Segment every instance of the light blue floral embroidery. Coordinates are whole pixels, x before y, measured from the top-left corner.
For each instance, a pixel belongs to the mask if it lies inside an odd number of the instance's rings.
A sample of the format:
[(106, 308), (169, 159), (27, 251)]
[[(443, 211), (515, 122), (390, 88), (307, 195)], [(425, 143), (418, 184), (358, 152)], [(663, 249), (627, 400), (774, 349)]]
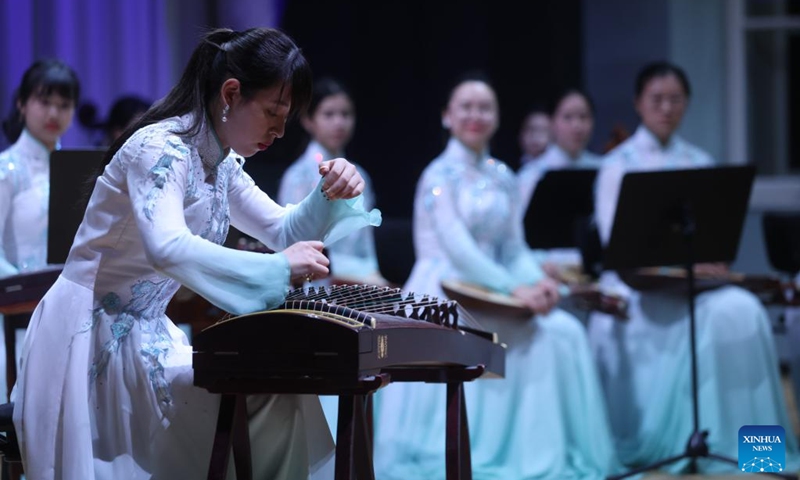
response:
[(149, 379), (160, 405), (164, 408), (172, 404), (172, 398), (164, 374), (164, 369), (160, 360), (168, 355), (171, 346), (169, 334), (161, 320), (169, 300), (179, 286), (176, 281), (169, 279), (160, 279), (155, 281), (143, 280), (136, 283), (131, 287), (131, 300), (123, 306), (119, 295), (113, 292), (108, 293), (101, 299), (100, 304), (92, 313), (91, 327), (97, 326), (102, 315), (115, 317), (110, 326), (111, 338), (104, 344), (96, 355), (89, 372), (90, 380), (94, 381), (105, 372), (112, 355), (117, 353), (135, 325), (139, 325), (141, 331), (148, 340), (140, 349), (140, 353), (149, 369)]
[(163, 190), (170, 178), (174, 174), (173, 167), (173, 161), (183, 161), (189, 154), (188, 148), (179, 141), (172, 138), (168, 138), (161, 157), (152, 168), (148, 172), (148, 180), (152, 181), (153, 186), (147, 195), (144, 208), (144, 213), (147, 219), (152, 221), (156, 201), (163, 195)]

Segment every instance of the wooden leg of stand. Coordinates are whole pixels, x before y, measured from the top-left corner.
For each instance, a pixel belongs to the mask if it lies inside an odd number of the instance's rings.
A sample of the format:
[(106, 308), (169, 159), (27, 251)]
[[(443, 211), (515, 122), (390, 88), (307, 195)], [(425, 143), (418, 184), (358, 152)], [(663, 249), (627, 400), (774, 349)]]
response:
[(22, 464), (17, 462), (11, 463), (0, 460), (2, 463), (2, 480), (20, 480), (23, 473)]
[(463, 383), (459, 382), (447, 382), (447, 414), (446, 437), (446, 480), (472, 480), (468, 422), (466, 411), (466, 406)]
[(207, 479), (210, 480), (226, 480), (228, 462), (232, 441), (232, 435), (233, 421), (236, 408), (237, 396), (232, 394), (223, 394), (221, 398), (216, 431), (211, 456)]
[(252, 466), (248, 416), (246, 404), (246, 395), (236, 395), (236, 402), (233, 420), (232, 444), (233, 450), (236, 475), (236, 480), (252, 480), (253, 476)]
[(339, 401), (337, 427), (336, 454), (335, 467), (335, 480), (352, 480), (353, 471), (354, 431), (355, 431), (354, 424), (355, 399), (354, 395), (339, 395)]
[(354, 417), (355, 437), (355, 452), (358, 452), (354, 461), (357, 479), (360, 480), (375, 480), (373, 465), (372, 443), (367, 416), (367, 395), (355, 395), (355, 413)]

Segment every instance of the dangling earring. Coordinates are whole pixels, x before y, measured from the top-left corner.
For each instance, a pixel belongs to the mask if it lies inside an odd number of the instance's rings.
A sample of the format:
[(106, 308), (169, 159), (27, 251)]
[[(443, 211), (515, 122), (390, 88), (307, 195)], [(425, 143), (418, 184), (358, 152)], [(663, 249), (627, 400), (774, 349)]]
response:
[(230, 107), (226, 104), (223, 108), (222, 113), (222, 117), (221, 119), (223, 123), (227, 122), (227, 115), (229, 111)]

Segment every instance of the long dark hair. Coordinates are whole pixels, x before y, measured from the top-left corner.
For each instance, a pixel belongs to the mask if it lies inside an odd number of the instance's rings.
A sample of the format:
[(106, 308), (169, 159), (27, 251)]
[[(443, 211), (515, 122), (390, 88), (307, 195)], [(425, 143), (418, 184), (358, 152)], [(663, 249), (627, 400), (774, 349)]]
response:
[(241, 32), (225, 29), (216, 29), (206, 34), (194, 51), (179, 81), (166, 96), (155, 104), (136, 122), (125, 131), (110, 147), (105, 156), (104, 164), (108, 164), (116, 153), (132, 134), (139, 129), (167, 118), (194, 113), (193, 123), (185, 130), (172, 132), (179, 135), (193, 136), (198, 133), (212, 99), (218, 94), (222, 84), (228, 78), (237, 78), (241, 85), (241, 95), (246, 100), (251, 99), (259, 90), (276, 86), (291, 86), (291, 97), (292, 118), (306, 110), (311, 94), (312, 77), (310, 67), (301, 51), (289, 37), (278, 30), (269, 28), (253, 28)]
[(311, 98), (308, 107), (307, 113), (309, 116), (313, 116), (322, 101), (328, 97), (341, 94), (347, 96), (352, 101), (352, 95), (346, 86), (340, 81), (331, 77), (322, 77), (314, 81)]
[(47, 97), (54, 93), (77, 104), (80, 93), (80, 83), (74, 70), (61, 60), (55, 59), (43, 59), (33, 63), (24, 73), (20, 85), (16, 90), (13, 97), (10, 114), (3, 122), (2, 129), (10, 143), (16, 142), (25, 126), (25, 123), (18, 105), (26, 103), (31, 96), (42, 98)]

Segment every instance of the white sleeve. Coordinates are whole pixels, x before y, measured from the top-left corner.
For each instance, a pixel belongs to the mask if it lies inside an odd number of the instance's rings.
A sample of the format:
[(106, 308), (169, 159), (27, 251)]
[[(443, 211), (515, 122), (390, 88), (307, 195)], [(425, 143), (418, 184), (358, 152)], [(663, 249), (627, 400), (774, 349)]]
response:
[(216, 244), (193, 234), (185, 223), (184, 200), (191, 159), (188, 149), (177, 136), (169, 136), (164, 141), (146, 144), (127, 159), (126, 179), (136, 225), (141, 235), (146, 255), (154, 268), (200, 294), (212, 303), (234, 315), (276, 307), (282, 303), (289, 288), (289, 266), (284, 254), (264, 254), (234, 250)]

